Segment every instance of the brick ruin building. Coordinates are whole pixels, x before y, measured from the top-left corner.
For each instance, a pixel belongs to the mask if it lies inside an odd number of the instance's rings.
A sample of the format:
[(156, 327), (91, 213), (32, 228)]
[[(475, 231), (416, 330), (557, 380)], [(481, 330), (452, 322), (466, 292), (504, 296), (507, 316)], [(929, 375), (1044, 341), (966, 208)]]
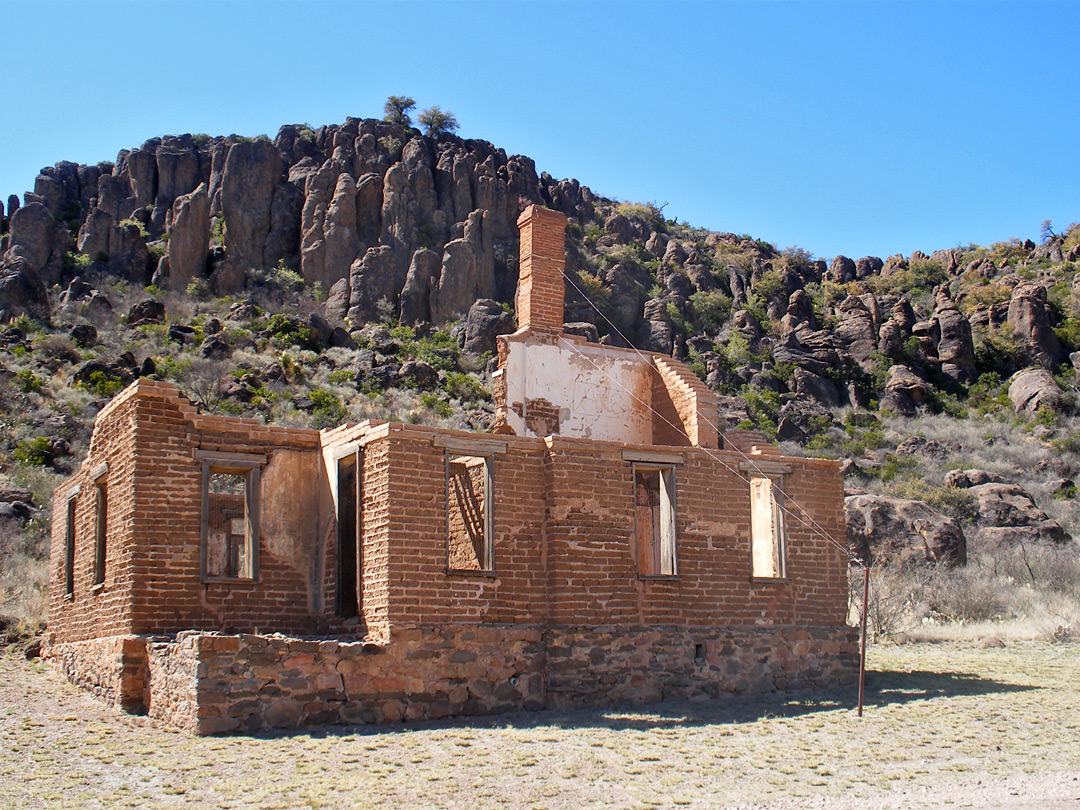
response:
[(373, 420), (319, 432), (200, 413), (169, 384), (140, 379), (114, 398), (97, 417), (88, 453), (78, 473), (55, 491), (48, 633), (42, 652), (74, 682), (128, 711), (146, 713), (166, 726), (201, 734), (338, 723), (373, 723), (519, 710), (635, 703), (833, 684), (854, 678), (855, 634), (848, 626), (842, 478), (836, 461), (785, 457), (751, 432), (716, 433), (716, 397), (687, 367), (668, 357), (587, 342), (563, 332), (564, 216), (533, 205), (521, 217), (518, 331), (498, 339), (496, 433), (482, 434)]

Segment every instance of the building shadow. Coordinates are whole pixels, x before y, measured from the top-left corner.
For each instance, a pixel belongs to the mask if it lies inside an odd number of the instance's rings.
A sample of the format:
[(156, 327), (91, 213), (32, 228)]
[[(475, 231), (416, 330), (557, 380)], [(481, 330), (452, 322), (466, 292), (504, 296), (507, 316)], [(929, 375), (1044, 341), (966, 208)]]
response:
[[(857, 683), (822, 690), (726, 696), (707, 700), (677, 700), (648, 704), (586, 709), (527, 711), (506, 714), (448, 718), (443, 720), (378, 725), (330, 726), (256, 733), (255, 737), (283, 737), (306, 736), (316, 738), (375, 735), (439, 729), (464, 731), (501, 728), (519, 730), (553, 728), (580, 730), (646, 730), (736, 725), (778, 718), (795, 718), (823, 712), (854, 711), (857, 705)], [(897, 706), (961, 696), (975, 696), (1029, 691), (1038, 687), (1006, 682), (962, 672), (867, 672), (865, 703), (867, 713), (884, 706)]]

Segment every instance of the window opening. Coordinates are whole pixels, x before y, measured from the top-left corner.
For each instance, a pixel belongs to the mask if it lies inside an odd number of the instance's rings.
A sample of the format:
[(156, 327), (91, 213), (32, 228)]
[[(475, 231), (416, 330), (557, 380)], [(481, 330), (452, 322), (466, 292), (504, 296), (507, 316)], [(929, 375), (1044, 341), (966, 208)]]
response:
[(785, 574), (785, 530), (782, 506), (782, 493), (771, 478), (756, 475), (750, 480), (751, 502), (752, 576), (756, 578), (783, 578)]
[(106, 549), (107, 535), (107, 482), (103, 477), (95, 485), (96, 495), (95, 544), (94, 575), (93, 586), (103, 585), (105, 580)]
[(493, 555), (491, 503), (492, 478), (490, 458), (482, 456), (448, 455), (446, 480), (447, 486), (447, 539), (448, 569), (452, 571), (480, 571), (489, 572), (493, 570)]
[(635, 530), (638, 570), (639, 576), (673, 576), (677, 574), (675, 494), (674, 469), (670, 467), (656, 468), (636, 467), (634, 472), (635, 482)]
[(76, 530), (76, 510), (77, 500), (73, 496), (67, 502), (65, 532), (65, 591), (68, 596), (72, 596), (74, 592), (74, 569)]
[(252, 580), (257, 578), (258, 571), (259, 503), (259, 461), (215, 463), (212, 459), (203, 461), (202, 560), (202, 576), (204, 580)]
[(337, 612), (340, 617), (353, 617), (359, 614), (359, 540), (358, 523), (359, 483), (357, 455), (339, 458), (337, 483), (338, 489), (337, 534), (338, 548), (338, 571)]

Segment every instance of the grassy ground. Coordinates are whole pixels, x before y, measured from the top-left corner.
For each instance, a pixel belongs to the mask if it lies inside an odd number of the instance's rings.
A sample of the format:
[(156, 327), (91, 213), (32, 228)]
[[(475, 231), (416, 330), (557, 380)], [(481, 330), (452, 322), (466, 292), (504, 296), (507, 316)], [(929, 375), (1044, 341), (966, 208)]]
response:
[(144, 719), (125, 716), (100, 704), (39, 663), (29, 664), (13, 653), (0, 657), (0, 807), (248, 807), (271, 808), (345, 807), (552, 808), (609, 807), (912, 807), (945, 806), (1076, 808), (1080, 803), (1080, 645), (1014, 641), (1004, 648), (982, 649), (967, 643), (918, 644), (871, 648), (867, 711), (861, 720), (854, 715), (854, 691), (732, 700), (721, 704), (671, 704), (635, 710), (528, 714), (384, 729), (335, 729), (271, 736), (195, 739), (157, 730)]

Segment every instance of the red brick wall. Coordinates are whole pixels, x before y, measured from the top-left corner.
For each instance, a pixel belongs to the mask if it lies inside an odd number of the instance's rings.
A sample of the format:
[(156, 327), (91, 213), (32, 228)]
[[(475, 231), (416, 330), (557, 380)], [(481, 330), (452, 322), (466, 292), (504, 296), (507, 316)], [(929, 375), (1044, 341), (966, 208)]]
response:
[(563, 328), (565, 285), (563, 274), (565, 263), (565, 236), (566, 218), (562, 213), (536, 205), (531, 205), (518, 218), (520, 242), (519, 255), (519, 277), (517, 297), (518, 328), (550, 329), (561, 333)]
[[(77, 640), (122, 634), (130, 631), (130, 612), (137, 574), (133, 569), (135, 537), (131, 514), (135, 499), (136, 462), (133, 450), (137, 408), (137, 401), (130, 396), (117, 398), (99, 414), (89, 451), (78, 472), (54, 491), (49, 573), (50, 608), (48, 625), (52, 632), (61, 631), (65, 640)], [(97, 492), (91, 474), (107, 463), (107, 533), (104, 584), (94, 587)], [(79, 488), (75, 509), (74, 594), (67, 597), (65, 572), (68, 495), (75, 487)]]
[[(841, 625), (846, 615), (846, 563), (842, 552), (798, 520), (788, 517), (787, 579), (771, 583), (751, 580), (749, 485), (723, 465), (737, 470), (741, 456), (712, 450), (721, 462), (694, 448), (681, 449), (685, 462), (676, 466), (678, 579), (639, 579), (633, 553), (633, 464), (621, 458), (622, 445), (554, 437), (546, 441), (507, 437), (508, 451), (494, 456), (494, 576), (446, 574), (445, 449), (432, 445), (435, 430), (410, 426), (390, 433), (389, 444), (389, 618), (393, 628), (447, 623), (552, 621), (560, 624), (744, 625), (762, 622), (791, 625)], [(842, 481), (835, 462), (785, 458), (794, 471), (783, 479), (791, 509), (797, 503), (807, 508), (834, 540), (844, 543)]]
[[(387, 637), (395, 629), (445, 624), (522, 623), (727, 626), (759, 624), (822, 626), (844, 624), (846, 609), (845, 554), (794, 517), (787, 518), (787, 578), (779, 581), (751, 580), (749, 485), (734, 470), (743, 459), (734, 452), (679, 448), (685, 462), (676, 466), (678, 578), (640, 579), (634, 558), (633, 464), (622, 457), (625, 445), (562, 437), (539, 439), (504, 436), (506, 451), (493, 454), (494, 573), (447, 574), (445, 448), (434, 444), (436, 436), (465, 443), (453, 453), (470, 452), (468, 445), (494, 438), (408, 425), (382, 425), (362, 439), (362, 622), (334, 618), (337, 569), (334, 523), (317, 433), (197, 414), (166, 385), (143, 382), (118, 397), (100, 416), (88, 458), (79, 474), (57, 492), (50, 573), (51, 599), (50, 630), (58, 642), (130, 633), (163, 634), (188, 629), (306, 633), (333, 631)], [(201, 463), (195, 450), (267, 455), (268, 469), (283, 459), (308, 459), (293, 479), (263, 475), (263, 526), (257, 582), (200, 582)], [(845, 540), (842, 482), (836, 462), (792, 459), (783, 483), (791, 510), (806, 509), (841, 547)], [(108, 460), (109, 531), (105, 586), (92, 591), (94, 499), (88, 471)], [(78, 482), (84, 485), (77, 511), (76, 592), (72, 601), (63, 594), (65, 493)], [(265, 515), (272, 508), (312, 516), (301, 531), (275, 534)], [(357, 425), (356, 437), (370, 429)]]

